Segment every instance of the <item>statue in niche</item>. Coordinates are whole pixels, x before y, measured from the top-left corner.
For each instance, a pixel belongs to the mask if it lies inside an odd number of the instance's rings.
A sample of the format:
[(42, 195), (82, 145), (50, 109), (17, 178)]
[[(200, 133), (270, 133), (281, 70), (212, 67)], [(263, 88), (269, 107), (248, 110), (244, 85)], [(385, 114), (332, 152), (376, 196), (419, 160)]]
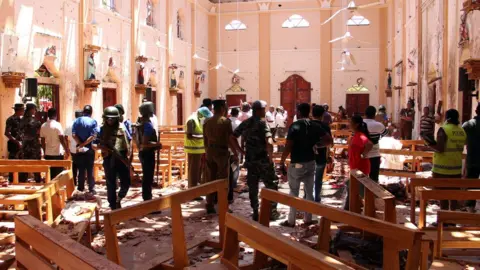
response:
[(177, 83), (177, 88), (182, 89), (184, 90), (185, 88), (184, 73), (184, 71), (180, 71), (179, 76), (178, 85)]
[(175, 71), (177, 69), (176, 65), (172, 65), (169, 67), (170, 71), (170, 89), (173, 90), (177, 89), (177, 81)]
[(144, 85), (145, 81), (144, 75), (144, 71), (145, 65), (142, 63), (140, 63), (138, 72), (137, 77), (137, 83), (141, 85)]
[(55, 77), (59, 77), (59, 72), (54, 63), (56, 59), (56, 47), (57, 46), (53, 45), (51, 47), (47, 47), (45, 51), (44, 58), (42, 64), (36, 71), (37, 75), (41, 77), (51, 77), (52, 75)]
[(467, 12), (463, 12), (461, 16), (460, 32), (460, 36), (459, 47), (464, 47), (464, 45), (470, 41), (469, 33), (469, 29), (467, 23)]
[(146, 24), (150, 26), (154, 26), (153, 9), (153, 5), (154, 7), (152, 0), (147, 0), (147, 13)]
[(94, 52), (91, 52), (89, 58), (88, 57), (87, 75), (87, 80), (95, 80), (96, 78), (95, 74), (96, 68), (96, 66), (94, 58)]
[(201, 78), (201, 75), (197, 75), (199, 74), (195, 75), (195, 91), (193, 92), (198, 92), (200, 91), (199, 87)]
[(207, 76), (203, 73), (202, 73), (200, 81), (202, 82), (200, 83), (205, 83), (206, 77)]
[(149, 78), (147, 85), (152, 87), (156, 87), (157, 86), (156, 69), (154, 66), (150, 71)]
[(107, 73), (103, 79), (103, 82), (108, 82), (117, 83), (120, 81), (118, 77), (115, 72), (115, 64), (113, 60), (113, 57), (110, 57), (109, 60), (108, 69)]
[(391, 72), (388, 72), (387, 83), (387, 87), (388, 89), (392, 89), (392, 79)]
[(177, 38), (181, 40), (183, 40), (183, 27), (182, 23), (183, 24), (181, 16), (180, 11), (177, 11)]

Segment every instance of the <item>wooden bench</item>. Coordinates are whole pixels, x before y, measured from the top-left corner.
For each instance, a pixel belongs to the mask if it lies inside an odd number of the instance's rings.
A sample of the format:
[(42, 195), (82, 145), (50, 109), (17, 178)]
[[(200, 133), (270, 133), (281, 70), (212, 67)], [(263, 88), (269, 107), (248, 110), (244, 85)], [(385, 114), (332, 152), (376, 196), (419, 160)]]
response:
[[(449, 200), (466, 200), (468, 199), (461, 196), (466, 193), (470, 196), (476, 197), (479, 192), (471, 194), (470, 191), (457, 190), (460, 188), (466, 189), (467, 188), (475, 188), (480, 189), (480, 179), (439, 178), (412, 178), (410, 185), (411, 196), (412, 200), (410, 210), (410, 219), (412, 223), (415, 223), (415, 209), (417, 197), (417, 192), (425, 192), (422, 196), (418, 196), (420, 201), (420, 213), (418, 223), (418, 228), (423, 229), (426, 224), (426, 208), (428, 204), (428, 200), (433, 200), (437, 197), (430, 197), (435, 193), (444, 194), (450, 198)], [(452, 190), (433, 190), (427, 191), (426, 187), (433, 188), (452, 188)], [(439, 195), (440, 197), (436, 196), (439, 198), (443, 195)], [(476, 198), (480, 200), (480, 197)]]
[[(271, 203), (275, 202), (295, 208), (300, 211), (308, 212), (322, 217), (320, 223), (318, 238), (317, 249), (324, 253), (328, 253), (330, 247), (331, 233), (331, 222), (337, 222), (342, 223), (366, 232), (383, 237), (383, 261), (388, 263), (384, 264), (383, 269), (399, 269), (400, 265), (398, 251), (408, 249), (407, 265), (405, 269), (410, 270), (416, 270), (420, 267), (421, 247), (421, 240), (423, 233), (419, 230), (407, 228), (403, 226), (380, 220), (332, 207), (305, 200), (285, 194), (280, 192), (267, 189), (262, 189), (261, 194), (261, 205), (259, 222), (263, 225), (268, 227), (270, 220)], [(266, 255), (260, 252), (256, 252), (255, 257), (255, 266), (264, 266), (267, 258)], [(340, 261), (348, 263), (342, 260)]]
[[(473, 248), (480, 249), (480, 213), (471, 213), (448, 211), (437, 211), (437, 240), (435, 252), (435, 257), (442, 257), (442, 250), (445, 248), (462, 248), (471, 249)], [(449, 237), (452, 239), (446, 239), (447, 234), (451, 234), (453, 232), (445, 230), (443, 226), (446, 223), (451, 223), (456, 224), (469, 225), (463, 233), (457, 233), (453, 235), (455, 237)], [(454, 230), (458, 230), (460, 228), (454, 228)], [(475, 228), (471, 228), (472, 224)]]
[(45, 183), (49, 183), (51, 179), (50, 172), (50, 166), (46, 165), (0, 165), (0, 174), (5, 173), (12, 173), (13, 175), (13, 184), (19, 184), (19, 173), (45, 173)]
[(384, 204), (384, 220), (392, 223), (396, 223), (395, 196), (385, 189), (380, 185), (358, 170), (352, 170), (351, 175), (349, 187), (349, 193), (350, 197), (349, 204), (349, 210), (356, 213), (361, 213), (360, 196), (359, 192), (361, 187), (360, 184), (364, 184), (363, 185), (365, 192), (365, 207), (364, 211), (366, 216), (374, 218), (376, 214), (375, 203), (375, 198), (378, 198), (382, 200)]
[[(288, 266), (289, 270), (300, 269), (355, 269), (346, 265), (334, 258), (325, 254), (316, 252), (303, 244), (290, 240), (281, 234), (246, 218), (226, 213), (225, 223), (225, 239), (223, 247), (223, 255), (220, 261), (224, 267), (214, 269), (241, 269), (239, 265), (239, 242), (244, 242), (252, 248), (257, 251), (267, 255)], [(201, 265), (199, 269), (208, 269), (217, 267), (213, 265)]]
[(58, 232), (31, 216), (17, 216), (15, 219), (15, 234), (16, 240), (15, 249), (17, 266), (24, 269), (30, 269), (34, 270), (41, 269), (55, 269), (57, 268), (65, 270), (87, 270), (100, 269), (119, 270), (124, 268), (109, 261), (104, 257), (85, 247), (77, 243), (65, 235)]
[(60, 167), (66, 169), (64, 170), (68, 170), (72, 168), (72, 161), (70, 160), (27, 160), (7, 159), (0, 159), (0, 165), (11, 165), (34, 166), (41, 165), (53, 167)]
[[(159, 198), (144, 202), (131, 206), (105, 213), (104, 216), (104, 226), (107, 254), (108, 259), (118, 264), (121, 264), (121, 260), (116, 228), (116, 224), (135, 218), (145, 216), (152, 212), (171, 208), (171, 212), (173, 245), (173, 253), (162, 254), (136, 268), (137, 269), (150, 269), (156, 267), (174, 268), (179, 269), (189, 266), (190, 262), (187, 254), (187, 250), (200, 245), (208, 245), (216, 248), (220, 248), (224, 238), (225, 215), (228, 207), (227, 203), (228, 183), (228, 179), (218, 180), (180, 192), (175, 193)], [(181, 205), (194, 199), (195, 198), (217, 192), (218, 199), (219, 229), (219, 234), (220, 242), (216, 243), (202, 238), (198, 238), (192, 243), (187, 244), (185, 240), (185, 236)], [(173, 256), (174, 262), (174, 266), (164, 263), (170, 260)]]

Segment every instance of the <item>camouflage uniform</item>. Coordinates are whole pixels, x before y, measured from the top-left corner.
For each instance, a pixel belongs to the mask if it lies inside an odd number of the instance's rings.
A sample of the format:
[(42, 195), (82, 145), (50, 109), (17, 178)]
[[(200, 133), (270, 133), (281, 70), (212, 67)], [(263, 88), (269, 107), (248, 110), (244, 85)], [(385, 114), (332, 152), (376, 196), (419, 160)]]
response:
[[(21, 137), (20, 126), (21, 118), (20, 116), (12, 115), (6, 121), (6, 130), (10, 130), (9, 131), (12, 137), (14, 137), (17, 141), (21, 141), (22, 135)], [(8, 159), (14, 159), (16, 158), (19, 151), (20, 150), (17, 144), (12, 141), (8, 141)]]
[[(275, 172), (274, 166), (271, 162), (268, 156), (267, 145), (267, 138), (272, 136), (271, 132), (266, 123), (257, 117), (253, 116), (240, 124), (235, 130), (233, 134), (236, 138), (244, 135), (245, 140), (246, 156), (244, 166), (248, 169), (247, 178), (247, 184), (249, 188), (249, 197), (251, 202), (251, 206), (254, 211), (258, 211), (259, 204), (258, 195), (258, 190), (259, 180), (262, 179), (266, 188), (276, 190), (278, 190), (278, 178)], [(272, 203), (272, 212), (276, 212), (277, 203)]]
[[(37, 120), (34, 116), (29, 116), (25, 115), (22, 119), (20, 123), (20, 128), (22, 136), (22, 147), (20, 155), (20, 159), (31, 160), (41, 160), (41, 150), (40, 137), (39, 135), (41, 126), (41, 122)], [(40, 182), (40, 174), (35, 172), (35, 180), (37, 183)]]

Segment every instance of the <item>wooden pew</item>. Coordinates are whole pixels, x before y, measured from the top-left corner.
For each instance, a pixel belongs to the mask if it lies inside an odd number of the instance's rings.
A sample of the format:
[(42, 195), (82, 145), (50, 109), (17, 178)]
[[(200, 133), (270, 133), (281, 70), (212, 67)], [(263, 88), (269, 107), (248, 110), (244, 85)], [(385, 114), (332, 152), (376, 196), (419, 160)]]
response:
[(68, 170), (72, 168), (72, 161), (70, 160), (26, 160), (6, 159), (0, 159), (0, 165), (13, 165), (32, 166), (41, 165), (53, 167), (61, 167), (65, 169), (66, 170)]
[[(308, 212), (321, 217), (317, 247), (318, 250), (324, 253), (328, 253), (330, 245), (331, 225), (332, 222), (337, 222), (345, 224), (363, 231), (383, 237), (383, 261), (388, 263), (383, 265), (383, 269), (399, 269), (399, 256), (398, 252), (405, 249), (409, 249), (407, 260), (406, 270), (418, 270), (420, 263), (421, 240), (423, 233), (419, 230), (407, 228), (403, 226), (380, 220), (332, 207), (305, 200), (285, 194), (280, 192), (267, 189), (262, 189), (261, 194), (261, 206), (259, 222), (265, 226), (269, 226), (271, 206), (271, 202), (276, 202), (285, 205), (293, 207), (300, 211)], [(266, 259), (266, 255), (256, 251), (255, 258), (255, 266), (261, 266), (265, 265)]]
[(158, 128), (159, 132), (163, 132), (176, 131), (183, 131), (184, 127), (183, 125), (159, 125)]
[[(435, 252), (435, 257), (442, 257), (442, 249), (447, 248), (464, 248), (469, 249), (473, 248), (480, 249), (480, 241), (477, 240), (480, 239), (479, 233), (480, 227), (480, 213), (471, 213), (448, 211), (437, 211), (437, 242)], [(443, 223), (449, 223), (467, 225), (472, 225), (476, 228), (469, 227), (468, 230), (471, 231), (476, 230), (477, 232), (476, 236), (471, 234), (470, 232), (465, 232), (463, 237), (457, 234), (458, 238), (450, 241), (444, 241), (444, 234), (448, 234), (450, 232), (444, 230)]]
[[(420, 212), (418, 226), (421, 230), (425, 227), (426, 221), (426, 208), (428, 204), (428, 200), (437, 198), (429, 196), (433, 193), (440, 192), (443, 194), (450, 193), (447, 197), (452, 197), (456, 200), (465, 200), (468, 198), (461, 197), (464, 193), (471, 194), (466, 196), (472, 196), (471, 191), (462, 191), (457, 188), (475, 188), (480, 189), (480, 179), (470, 179), (448, 178), (443, 179), (439, 178), (412, 178), (410, 184), (411, 198), (412, 198), (410, 210), (410, 221), (415, 224), (415, 210), (417, 195), (416, 197), (417, 191), (422, 192), (428, 187), (433, 188), (439, 187), (444, 188), (452, 188), (452, 190), (432, 190), (427, 193), (423, 193), (423, 197), (419, 195), (420, 203)], [(479, 195), (474, 195), (480, 193), (472, 193), (474, 197)]]
[(67, 236), (58, 232), (31, 216), (17, 216), (15, 219), (15, 235), (16, 239), (15, 252), (18, 268), (35, 270), (40, 269), (55, 269), (57, 268), (65, 270), (83, 270), (104, 269), (119, 270), (124, 268), (109, 261), (104, 257), (74, 241)]
[[(206, 245), (220, 248), (224, 238), (225, 215), (228, 207), (227, 203), (228, 179), (221, 179), (186, 190), (124, 208), (105, 213), (104, 216), (104, 226), (107, 254), (108, 259), (118, 264), (121, 264), (120, 252), (118, 242), (116, 227), (117, 224), (137, 217), (141, 217), (147, 215), (152, 212), (171, 208), (173, 247), (173, 253), (168, 253), (157, 257), (150, 261), (146, 262), (136, 269), (150, 269), (156, 267), (160, 267), (181, 269), (188, 266), (190, 262), (187, 254), (187, 250), (200, 245)], [(194, 243), (186, 244), (181, 204), (191, 201), (195, 198), (209, 194), (217, 191), (218, 197), (219, 231), (220, 243), (208, 241), (202, 238), (196, 239)], [(174, 261), (174, 266), (164, 263), (173, 257)]]
[(384, 220), (392, 223), (396, 223), (395, 196), (385, 189), (380, 185), (358, 170), (352, 170), (351, 175), (349, 187), (349, 192), (350, 196), (349, 207), (350, 211), (357, 213), (361, 213), (361, 207), (359, 198), (360, 184), (363, 184), (365, 192), (365, 215), (369, 217), (375, 218), (375, 198), (378, 198), (382, 200), (385, 206), (384, 211)]
[[(65, 201), (70, 198), (75, 189), (72, 171), (68, 170), (61, 173), (49, 183), (47, 184), (41, 189), (27, 199), (25, 201), (28, 207), (29, 214), (34, 217), (44, 222), (42, 207), (46, 203), (46, 220), (48, 224), (52, 224), (55, 219), (61, 212), (65, 205)], [(65, 190), (64, 194), (61, 193)]]
[(0, 173), (13, 173), (13, 184), (18, 184), (19, 182), (19, 173), (45, 173), (45, 183), (49, 183), (51, 179), (50, 172), (50, 166), (44, 165), (0, 165)]
[[(240, 241), (245, 243), (255, 250), (264, 253), (288, 266), (288, 269), (329, 269), (333, 270), (340, 269), (355, 269), (346, 265), (334, 258), (325, 254), (316, 252), (303, 244), (290, 240), (279, 233), (268, 229), (268, 228), (246, 218), (226, 213), (225, 226), (226, 230), (221, 261), (224, 266), (222, 269), (241, 269), (239, 265), (239, 243)], [(200, 265), (200, 269), (208, 269), (214, 265)]]

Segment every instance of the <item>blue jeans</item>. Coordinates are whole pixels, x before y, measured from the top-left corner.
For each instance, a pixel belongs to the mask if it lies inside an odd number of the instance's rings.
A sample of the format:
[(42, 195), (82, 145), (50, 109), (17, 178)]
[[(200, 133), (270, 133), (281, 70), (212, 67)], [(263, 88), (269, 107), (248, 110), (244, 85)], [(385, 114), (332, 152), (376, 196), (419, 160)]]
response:
[(323, 177), (326, 166), (326, 164), (316, 164), (315, 171), (315, 175), (314, 194), (314, 198), (315, 202), (321, 202), (321, 194), (323, 182)]
[[(304, 191), (306, 195), (307, 200), (313, 201), (313, 191), (315, 172), (315, 161), (310, 161), (310, 162), (290, 164), (288, 170), (288, 179), (290, 190), (290, 195), (297, 197), (299, 196), (299, 191), (301, 182), (305, 183), (304, 184)], [(288, 224), (295, 224), (296, 209), (290, 206), (290, 210), (288, 218)], [(313, 219), (311, 213), (305, 213), (304, 218), (304, 222), (309, 222)]]

